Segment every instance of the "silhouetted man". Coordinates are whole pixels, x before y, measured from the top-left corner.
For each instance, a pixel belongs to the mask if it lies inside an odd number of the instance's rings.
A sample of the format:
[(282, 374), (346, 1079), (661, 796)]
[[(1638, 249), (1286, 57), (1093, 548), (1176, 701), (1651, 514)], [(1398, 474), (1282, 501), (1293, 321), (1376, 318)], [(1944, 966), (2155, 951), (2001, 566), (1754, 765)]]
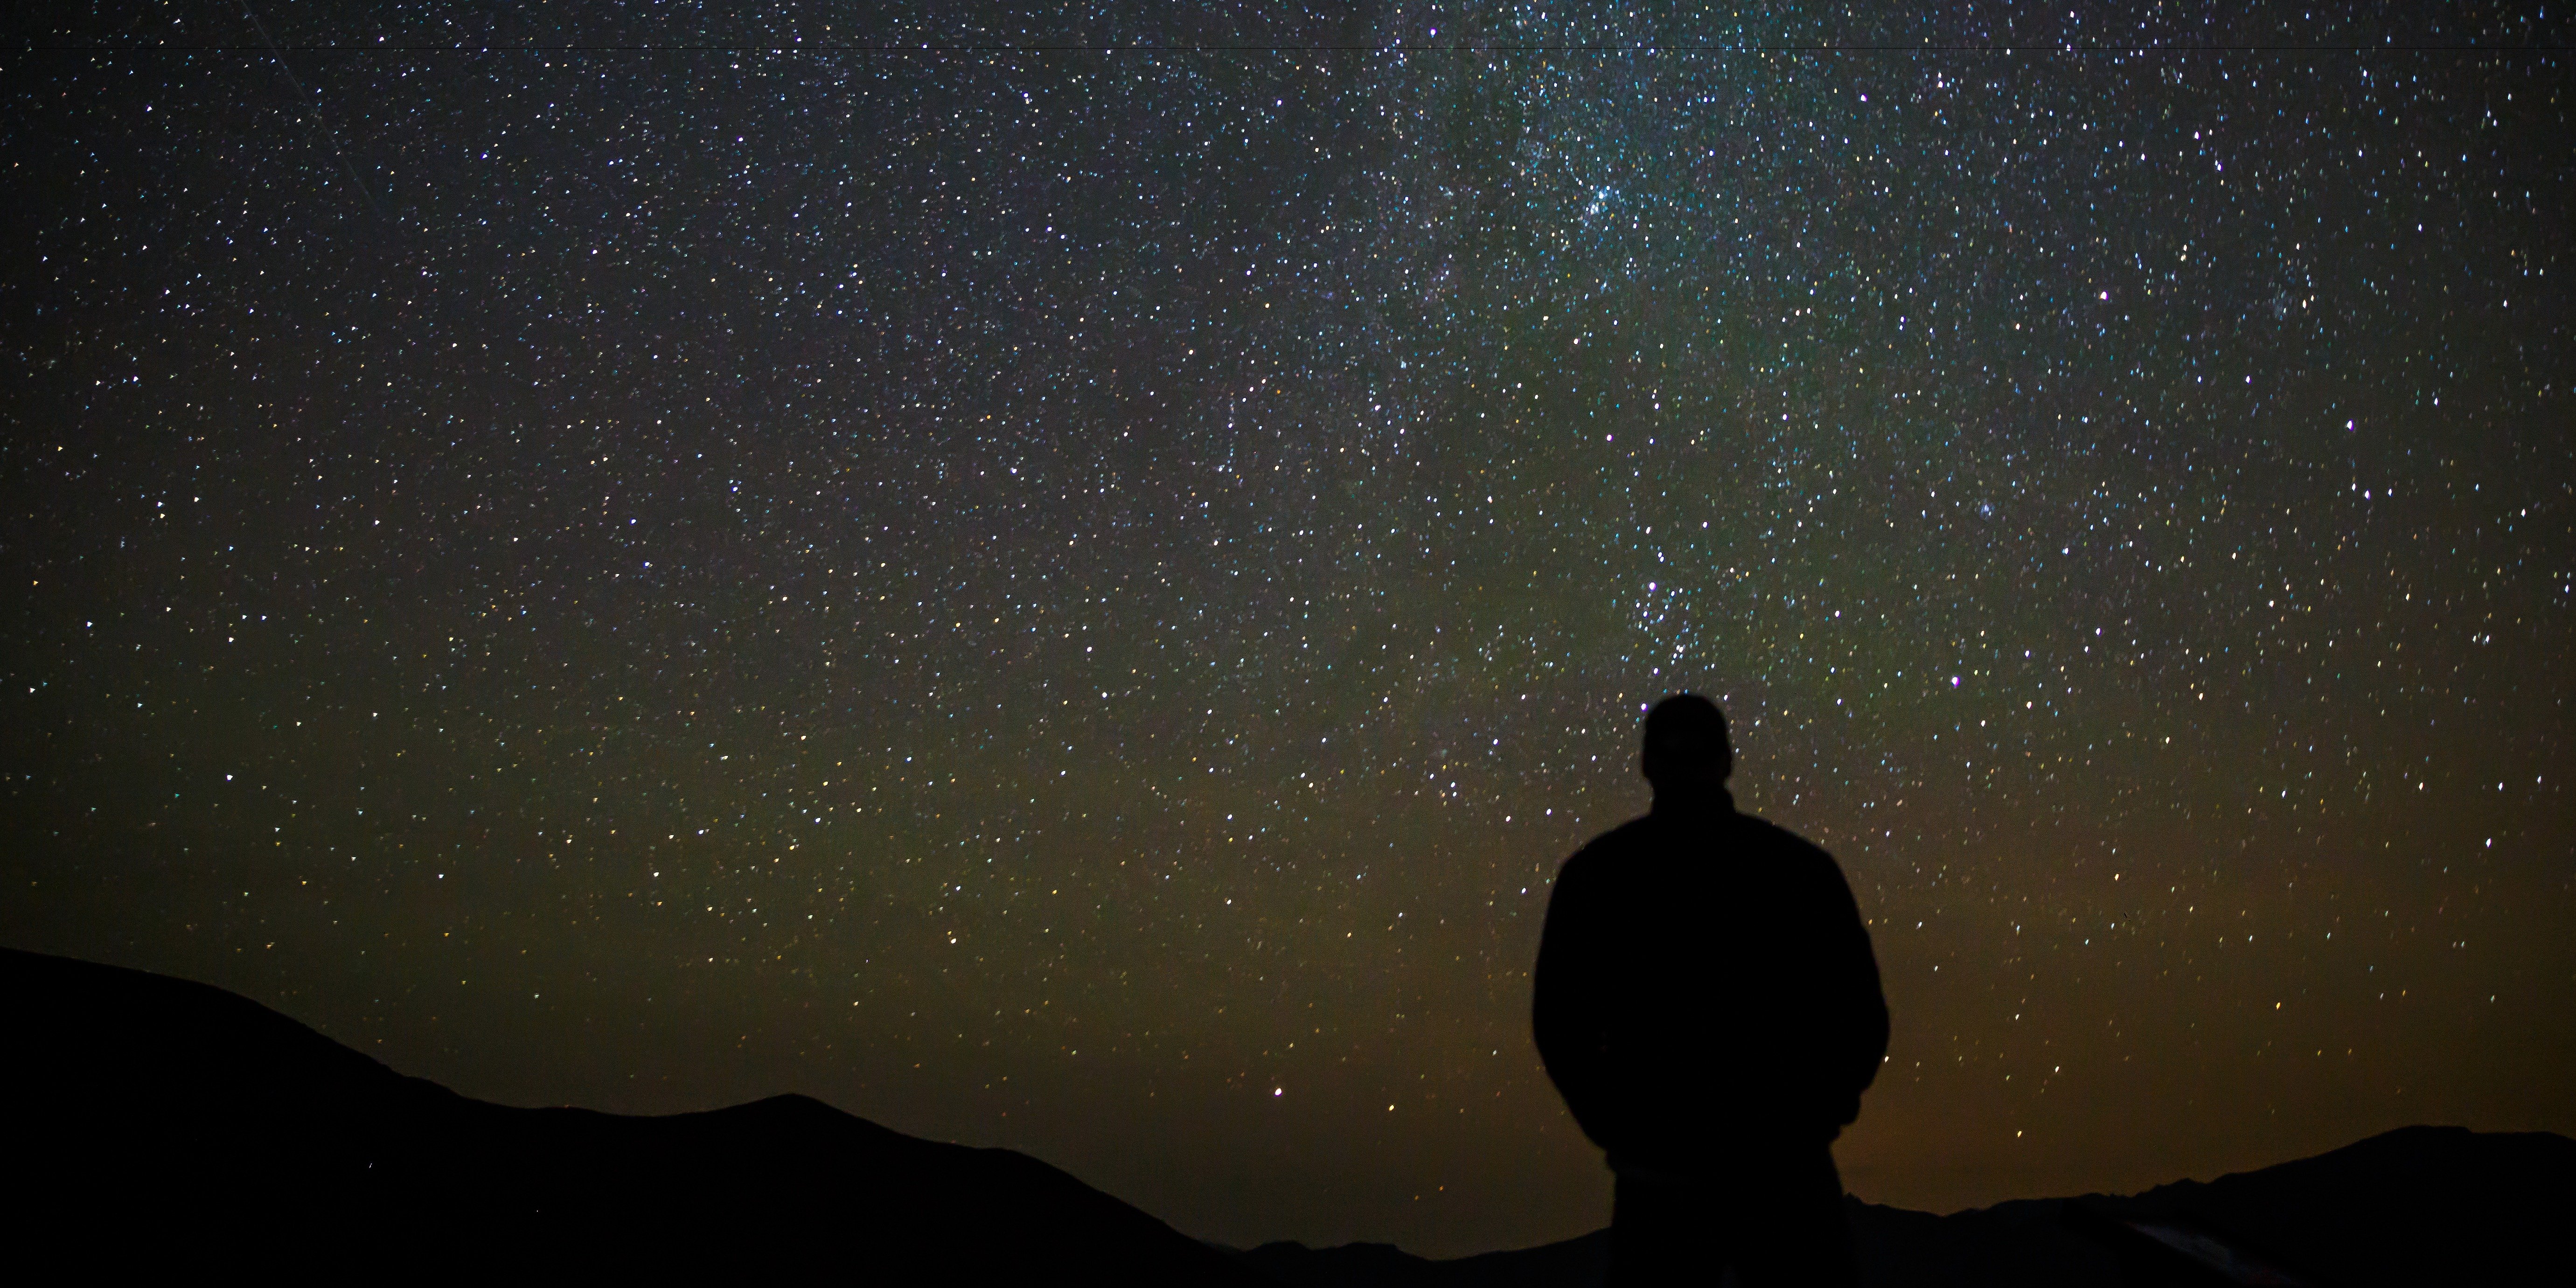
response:
[(1725, 786), (1734, 760), (1723, 714), (1707, 698), (1683, 693), (1663, 700), (1645, 718), (1642, 768), (1655, 793), (1651, 812), (1593, 840), (1563, 865), (1552, 897), (1535, 974), (1534, 1036), (1548, 1071), (1586, 1135), (1605, 1149), (1616, 1177), (1610, 1283), (1620, 1288), (1669, 1283), (1714, 1284), (1727, 1265), (1747, 1284), (1855, 1284), (1857, 1273), (1830, 1144), (1851, 1121), (1884, 1056), (1889, 1024), (1869, 939), (1841, 871), (1828, 853), (1785, 830), (1737, 811)]

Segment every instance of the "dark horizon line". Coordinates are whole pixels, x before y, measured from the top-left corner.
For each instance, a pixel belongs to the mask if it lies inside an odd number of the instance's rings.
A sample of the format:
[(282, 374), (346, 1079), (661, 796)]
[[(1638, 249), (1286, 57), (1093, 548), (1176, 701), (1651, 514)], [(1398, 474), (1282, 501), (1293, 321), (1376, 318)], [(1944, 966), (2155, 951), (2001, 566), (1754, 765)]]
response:
[[(832, 43), (756, 44), (686, 43), (431, 44), (407, 43), (284, 43), (277, 50), (317, 53), (632, 53), (699, 52), (750, 54), (863, 53), (872, 54), (1048, 53), (1152, 54), (1179, 53), (1590, 53), (1839, 54), (1928, 53), (1995, 54), (2034, 53), (2131, 55), (2261, 53), (2562, 53), (2576, 51), (2576, 44), (2543, 44), (2166, 44), (2019, 43), (2009, 44), (1333, 44), (1034, 44), (970, 43), (952, 44)], [(27, 44), (15, 52), (222, 52), (267, 53), (270, 46), (227, 43), (193, 44), (105, 42), (84, 44)]]

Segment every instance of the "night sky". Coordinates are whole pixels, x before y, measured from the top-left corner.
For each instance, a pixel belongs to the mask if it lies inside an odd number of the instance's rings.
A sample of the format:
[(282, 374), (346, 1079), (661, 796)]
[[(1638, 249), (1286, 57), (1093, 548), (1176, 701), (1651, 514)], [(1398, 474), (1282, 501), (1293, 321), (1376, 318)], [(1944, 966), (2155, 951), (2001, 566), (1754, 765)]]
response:
[(1634, 751), (1643, 704), (1680, 688), (1719, 697), (1736, 727), (1739, 802), (1832, 850), (1870, 920), (1895, 1023), (1890, 1060), (1837, 1154), (1862, 1198), (1934, 1210), (2260, 1167), (2413, 1121), (2576, 1132), (2576, 729), (2576, 299), (2576, 77), (2561, 22), (2401, 29), (2052, 7), (2040, 19), (1646, 18), (1504, 3), (1303, 16), (1278, 5), (1092, 20), (655, 17), (524, 28), (433, 5), (353, 17), (271, 2), (262, 33), (224, 4), (105, 12), (0, 54), (0, 942), (207, 979), (410, 1072), (488, 1099), (667, 1113), (797, 1090), (907, 1133), (1024, 1149), (1203, 1238), (1384, 1241), (1446, 1255), (1567, 1238), (1606, 1220), (1610, 1177), (1563, 1112), (1527, 1037), (1528, 973), (1555, 866), (1647, 802)]

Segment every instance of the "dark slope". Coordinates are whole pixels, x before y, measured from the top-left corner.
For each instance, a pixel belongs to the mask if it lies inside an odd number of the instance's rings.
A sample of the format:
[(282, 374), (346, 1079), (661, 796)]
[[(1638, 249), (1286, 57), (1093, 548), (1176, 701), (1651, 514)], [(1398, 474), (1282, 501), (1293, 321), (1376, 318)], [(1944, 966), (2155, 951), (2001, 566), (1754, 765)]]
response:
[[(2319, 1156), (2207, 1182), (2179, 1182), (2133, 1196), (2018, 1201), (1946, 1216), (1850, 1202), (1867, 1284), (1929, 1288), (2045, 1288), (2074, 1284), (2221, 1284), (2234, 1281), (2120, 1235), (2112, 1226), (2121, 1216), (2216, 1236), (2322, 1288), (2370, 1288), (2443, 1283), (2491, 1286), (2576, 1284), (2576, 1249), (2567, 1236), (2576, 1217), (2576, 1141), (2548, 1133), (2480, 1134), (2457, 1128), (2410, 1126)], [(1572, 1288), (1599, 1283), (1608, 1245), (1598, 1232), (1558, 1244), (1449, 1261), (1430, 1261), (1378, 1243), (1312, 1250), (1293, 1243), (1270, 1244), (1241, 1255), (1296, 1288)]]
[(2243, 1233), (2248, 1242), (2328, 1283), (2354, 1286), (2404, 1283), (2576, 1283), (2576, 1249), (2568, 1241), (2576, 1220), (2576, 1140), (2549, 1133), (2474, 1133), (2459, 1127), (2414, 1126), (2385, 1133), (2328, 1153), (2204, 1183), (2186, 1181), (2159, 1187), (2133, 1201), (2143, 1214), (2197, 1214), (2214, 1228)]
[(477, 1102), (393, 1071), (261, 1006), (215, 988), (117, 968), (0, 949), (1, 1060), (8, 1166), (21, 1196), (3, 1221), (17, 1257), (79, 1258), (103, 1267), (214, 1263), (320, 1269), (372, 1278), (544, 1273), (777, 1274), (827, 1267), (837, 1279), (867, 1283), (1264, 1283), (1262, 1275), (1044, 1164), (1011, 1152), (912, 1139), (796, 1095), (700, 1114), (641, 1119), (574, 1109), (518, 1109)]
[[(17, 1200), (0, 1208), (15, 1264), (76, 1258), (100, 1269), (229, 1265), (385, 1279), (561, 1273), (763, 1277), (818, 1270), (861, 1283), (1270, 1283), (1357, 1288), (1531, 1288), (1598, 1284), (1607, 1244), (1602, 1235), (1436, 1263), (1378, 1244), (1316, 1250), (1284, 1242), (1227, 1257), (1031, 1158), (910, 1138), (794, 1095), (707, 1113), (652, 1118), (488, 1105), (399, 1074), (270, 1010), (207, 985), (0, 949), (0, 1099), (8, 1112), (4, 1151)], [(2564, 1231), (2576, 1205), (2576, 1140), (2416, 1126), (2297, 1162), (2129, 1197), (2023, 1201), (1947, 1216), (1851, 1204), (1871, 1284), (1982, 1286), (2218, 1282), (2172, 1260), (2125, 1262), (2103, 1234), (2104, 1217), (2168, 1221), (2231, 1239), (2322, 1285), (2566, 1284), (2575, 1273)]]
[(1436, 1261), (1405, 1253), (1392, 1244), (1357, 1243), (1315, 1250), (1293, 1242), (1272, 1242), (1239, 1255), (1292, 1288), (1586, 1288), (1600, 1283), (1606, 1266), (1609, 1232), (1603, 1230), (1554, 1244)]
[(1854, 1203), (1854, 1217), (1874, 1283), (1934, 1285), (2037, 1285), (2120, 1281), (2125, 1273), (2156, 1283), (2234, 1283), (2193, 1268), (2181, 1257), (2119, 1254), (2144, 1245), (2109, 1227), (2123, 1217), (2217, 1237), (2311, 1283), (2349, 1288), (2422, 1283), (2563, 1284), (2574, 1282), (2564, 1230), (2576, 1209), (2576, 1141), (2549, 1133), (2483, 1134), (2460, 1128), (2416, 1126), (2392, 1131), (2319, 1156), (2201, 1182), (2177, 1182), (2135, 1196), (2017, 1201), (1942, 1217)]

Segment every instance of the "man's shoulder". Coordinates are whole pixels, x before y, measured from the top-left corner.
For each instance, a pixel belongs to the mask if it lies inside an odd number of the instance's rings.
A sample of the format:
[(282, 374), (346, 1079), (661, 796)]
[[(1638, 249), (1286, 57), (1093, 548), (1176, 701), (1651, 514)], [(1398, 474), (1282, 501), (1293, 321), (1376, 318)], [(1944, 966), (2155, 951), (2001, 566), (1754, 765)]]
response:
[(1600, 866), (1626, 854), (1632, 853), (1649, 843), (1653, 815), (1641, 815), (1594, 837), (1569, 857), (1565, 866), (1570, 868), (1579, 863), (1587, 867)]
[(1595, 836), (1579, 848), (1560, 865), (1554, 882), (1556, 890), (1562, 892), (1569, 884), (1579, 887), (1617, 886), (1623, 883), (1620, 874), (1633, 868), (1635, 856), (1647, 848), (1643, 828), (1649, 816), (1641, 816)]
[(1739, 812), (1735, 817), (1739, 831), (1739, 843), (1799, 857), (1820, 859), (1831, 863), (1831, 855), (1820, 846), (1799, 834), (1759, 816)]
[(1761, 866), (1778, 873), (1797, 888), (1818, 891), (1847, 890), (1849, 882), (1838, 861), (1822, 847), (1791, 830), (1752, 815), (1741, 815), (1740, 850), (1758, 857)]
[(1634, 860), (1652, 862), (1681, 845), (1688, 850), (1712, 843), (1727, 851), (1811, 870), (1841, 871), (1830, 852), (1799, 834), (1756, 815), (1731, 811), (1714, 815), (1693, 816), (1686, 821), (1650, 813), (1632, 819), (1593, 838), (1566, 860), (1559, 875), (1600, 873), (1625, 867)]

